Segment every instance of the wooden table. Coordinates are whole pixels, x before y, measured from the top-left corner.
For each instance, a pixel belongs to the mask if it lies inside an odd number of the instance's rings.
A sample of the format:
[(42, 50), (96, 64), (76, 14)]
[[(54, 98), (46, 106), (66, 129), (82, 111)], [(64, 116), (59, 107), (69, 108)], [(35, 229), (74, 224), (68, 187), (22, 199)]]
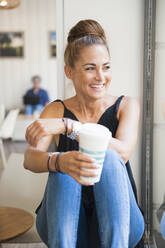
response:
[(33, 226), (34, 222), (33, 215), (24, 210), (18, 208), (8, 207), (0, 207), (0, 242), (8, 240), (26, 232), (27, 231)]

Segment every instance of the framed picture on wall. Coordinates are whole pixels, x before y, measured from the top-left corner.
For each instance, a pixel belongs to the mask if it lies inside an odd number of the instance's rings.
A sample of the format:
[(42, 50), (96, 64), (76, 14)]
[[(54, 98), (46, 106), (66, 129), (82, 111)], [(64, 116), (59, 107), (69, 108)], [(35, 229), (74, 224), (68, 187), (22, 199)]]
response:
[(54, 31), (50, 31), (49, 34), (49, 39), (50, 53), (51, 58), (52, 57), (56, 57), (56, 32)]
[(3, 58), (20, 58), (24, 57), (24, 32), (14, 32), (0, 31), (0, 57)]

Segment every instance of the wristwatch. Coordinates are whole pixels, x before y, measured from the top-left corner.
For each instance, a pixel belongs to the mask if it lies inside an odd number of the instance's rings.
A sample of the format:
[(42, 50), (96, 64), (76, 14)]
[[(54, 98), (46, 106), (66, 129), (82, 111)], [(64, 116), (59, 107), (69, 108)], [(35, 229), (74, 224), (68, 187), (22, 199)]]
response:
[(72, 126), (72, 131), (70, 135), (67, 135), (67, 137), (73, 140), (77, 139), (76, 138), (79, 134), (80, 130), (82, 127), (82, 123), (77, 121), (73, 121)]

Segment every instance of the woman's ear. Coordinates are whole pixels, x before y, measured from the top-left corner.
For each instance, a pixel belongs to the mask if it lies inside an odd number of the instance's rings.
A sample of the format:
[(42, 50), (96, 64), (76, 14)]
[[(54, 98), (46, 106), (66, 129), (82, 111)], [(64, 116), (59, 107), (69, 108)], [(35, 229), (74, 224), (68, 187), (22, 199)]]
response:
[(65, 73), (67, 78), (70, 79), (72, 79), (72, 70), (70, 66), (65, 65), (64, 68)]

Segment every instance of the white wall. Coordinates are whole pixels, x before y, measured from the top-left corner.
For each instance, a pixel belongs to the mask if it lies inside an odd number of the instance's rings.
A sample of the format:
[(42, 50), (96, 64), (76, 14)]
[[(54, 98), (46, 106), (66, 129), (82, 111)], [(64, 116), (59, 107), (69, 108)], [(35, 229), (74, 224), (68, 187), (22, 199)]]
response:
[[(109, 41), (111, 57), (112, 57), (112, 80), (110, 88), (110, 92), (114, 95), (129, 95), (136, 98), (140, 103), (142, 109), (142, 96), (143, 74), (143, 47), (144, 5), (144, 1), (128, 0), (123, 1), (121, 0), (104, 0), (100, 1), (92, 0), (91, 1), (87, 0), (79, 1), (81, 0), (64, 0), (64, 33), (65, 45), (66, 43), (67, 35), (70, 28), (74, 25), (81, 19), (85, 19), (90, 18), (95, 19), (101, 23), (105, 30)], [(139, 136), (138, 141), (134, 152), (131, 158), (131, 162), (132, 166), (138, 189), (140, 192), (140, 178), (141, 156), (141, 123), (140, 121)], [(71, 81), (67, 80), (65, 82), (65, 96), (67, 97), (73, 94)]]
[(156, 38), (155, 61), (155, 76), (154, 99), (154, 135), (153, 158), (153, 197), (154, 223), (154, 227), (159, 231), (159, 225), (155, 214), (160, 205), (163, 201), (164, 196), (165, 192), (165, 179), (164, 181), (165, 173), (165, 154), (164, 150), (165, 128), (165, 115), (163, 115), (163, 106), (165, 103), (165, 72), (164, 68), (165, 62), (165, 33), (164, 29), (165, 25), (165, 0), (157, 0), (156, 3)]
[(22, 95), (24, 94), (25, 90), (32, 86), (31, 81), (30, 82), (32, 76), (37, 74), (41, 75), (42, 79), (42, 87), (47, 89), (52, 100), (56, 98), (57, 94), (57, 83), (56, 58), (51, 58), (49, 53), (49, 49), (48, 32), (56, 30), (56, 0), (21, 0), (21, 4), (18, 8), (10, 10), (0, 10), (0, 31), (23, 31), (25, 36), (25, 54), (24, 58), (11, 58), (13, 59), (5, 58), (0, 58), (0, 103), (4, 103), (6, 108), (11, 108), (15, 106), (21, 107), (22, 101)]

